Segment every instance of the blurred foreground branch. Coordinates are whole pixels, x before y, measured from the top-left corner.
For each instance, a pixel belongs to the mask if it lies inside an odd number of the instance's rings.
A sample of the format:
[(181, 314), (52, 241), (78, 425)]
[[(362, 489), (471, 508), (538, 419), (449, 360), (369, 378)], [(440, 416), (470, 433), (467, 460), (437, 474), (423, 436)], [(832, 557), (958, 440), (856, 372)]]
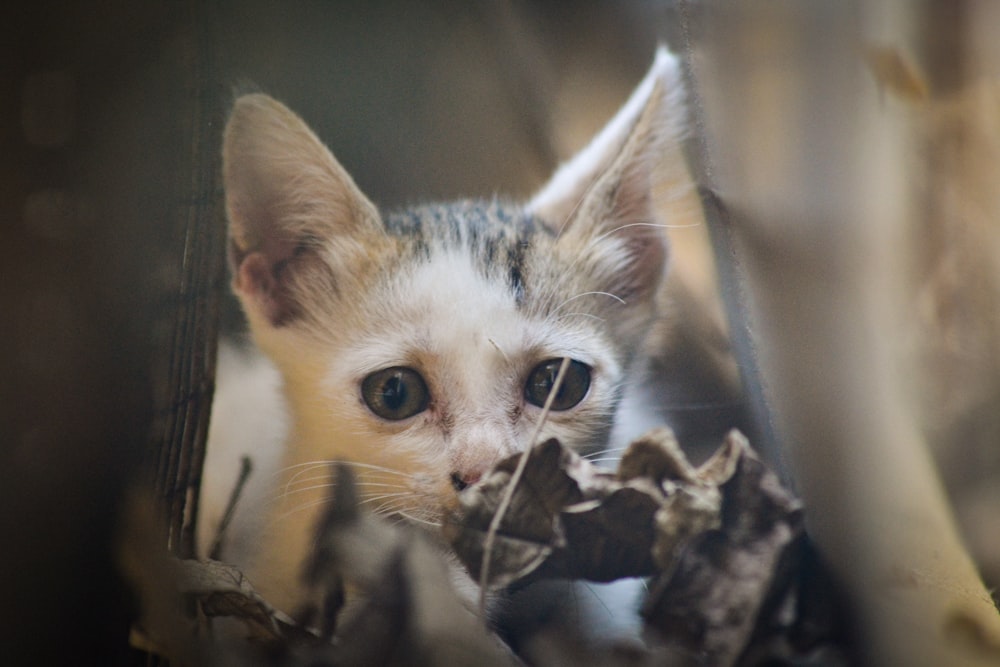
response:
[(744, 301), (768, 400), (797, 486), (807, 506), (807, 527), (851, 595), (866, 660), (879, 665), (968, 665), (994, 663), (1000, 654), (1000, 617), (959, 536), (910, 396), (913, 371), (904, 360), (905, 314), (916, 299), (908, 283), (910, 223), (928, 211), (920, 209), (928, 194), (915, 190), (912, 129), (890, 112), (894, 103), (865, 62), (865, 44), (887, 44), (920, 53), (921, 21), (931, 3), (758, 3), (706, 12), (713, 38), (703, 40), (696, 62), (709, 141), (705, 176), (729, 207), (709, 214), (729, 226), (746, 289)]

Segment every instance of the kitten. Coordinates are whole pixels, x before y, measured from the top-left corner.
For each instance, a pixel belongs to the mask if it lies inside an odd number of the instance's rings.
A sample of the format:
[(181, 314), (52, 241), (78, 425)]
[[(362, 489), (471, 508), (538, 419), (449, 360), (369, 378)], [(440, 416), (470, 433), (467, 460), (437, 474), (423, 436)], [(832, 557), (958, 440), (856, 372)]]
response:
[[(304, 600), (299, 573), (308, 551), (316, 518), (328, 496), (329, 461), (354, 462), (363, 498), (373, 510), (426, 526), (437, 526), (458, 495), (500, 459), (527, 448), (562, 357), (570, 357), (569, 372), (541, 432), (585, 453), (606, 448), (613, 424), (622, 439), (631, 435), (628, 424), (614, 424), (623, 396), (647, 361), (641, 351), (659, 313), (668, 253), (666, 234), (654, 211), (655, 171), (668, 148), (675, 150), (684, 128), (681, 72), (677, 60), (661, 48), (648, 75), (610, 123), (527, 204), (502, 201), (466, 201), (424, 206), (384, 215), (362, 193), (345, 170), (298, 116), (270, 97), (258, 93), (237, 99), (224, 134), (223, 161), (233, 286), (248, 319), (254, 341), (277, 370), (277, 379), (265, 373), (281, 395), (261, 394), (266, 413), (246, 401), (243, 421), (274, 413), (276, 404), (288, 405), (283, 452), (276, 477), (257, 471), (263, 511), (244, 511), (242, 547), (230, 554), (269, 601), (290, 612)], [(230, 431), (218, 411), (213, 419), (207, 468), (216, 466), (228, 445), (259, 446)], [(229, 351), (220, 370), (220, 395), (240, 381), (227, 378)], [(278, 440), (278, 435), (261, 433), (261, 440)]]

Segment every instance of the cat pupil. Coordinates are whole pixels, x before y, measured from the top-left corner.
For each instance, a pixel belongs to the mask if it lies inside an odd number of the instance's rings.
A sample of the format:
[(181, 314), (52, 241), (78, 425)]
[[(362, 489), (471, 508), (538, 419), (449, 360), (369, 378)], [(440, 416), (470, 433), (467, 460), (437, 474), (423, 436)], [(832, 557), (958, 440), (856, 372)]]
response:
[(428, 407), (430, 398), (426, 384), (420, 374), (411, 368), (401, 367), (392, 367), (375, 372), (364, 378), (361, 385), (362, 397), (370, 410), (381, 418), (397, 421), (411, 417), (422, 412)]
[(398, 410), (401, 405), (405, 403), (407, 394), (405, 385), (398, 374), (388, 379), (384, 386), (382, 398), (384, 404), (391, 410)]
[[(536, 392), (540, 395), (547, 395), (552, 389), (554, 385), (556, 376), (558, 371), (550, 366), (546, 366), (539, 375), (539, 379), (536, 383)], [(560, 388), (557, 394), (556, 400), (565, 393), (565, 383)]]
[[(551, 404), (551, 409), (558, 411), (567, 410), (575, 406), (581, 402), (588, 392), (591, 378), (590, 367), (576, 360), (571, 360), (563, 381)], [(525, 398), (531, 403), (539, 407), (543, 407), (554, 385), (563, 359), (550, 359), (539, 364), (531, 373), (525, 388)]]

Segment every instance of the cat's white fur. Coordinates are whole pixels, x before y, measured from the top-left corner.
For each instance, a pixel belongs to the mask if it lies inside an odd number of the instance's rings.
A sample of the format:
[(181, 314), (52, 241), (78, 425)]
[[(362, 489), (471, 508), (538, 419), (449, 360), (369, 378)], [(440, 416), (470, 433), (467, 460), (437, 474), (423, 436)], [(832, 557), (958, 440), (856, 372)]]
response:
[[(448, 404), (436, 407), (453, 415), (448, 444), (442, 447), (434, 420), (424, 425), (401, 425), (395, 444), (401, 453), (421, 458), (430, 469), (453, 470), (473, 478), (485, 473), (491, 464), (521, 450), (533, 426), (527, 419), (512, 426), (506, 415), (511, 399), (511, 381), (518, 383), (520, 361), (528, 352), (533, 360), (568, 355), (589, 365), (595, 370), (591, 390), (595, 405), (606, 403), (623, 371), (607, 350), (612, 342), (595, 336), (591, 330), (518, 312), (511, 291), (483, 277), (464, 252), (445, 252), (433, 261), (400, 273), (394, 286), (378, 297), (385, 316), (326, 365), (324, 382), (333, 397), (356, 385), (358, 379), (384, 367), (412, 365), (415, 355), (429, 360), (424, 365), (434, 368), (431, 379), (450, 386)], [(570, 443), (576, 438), (570, 425), (580, 414), (551, 413), (547, 435)], [(525, 411), (540, 412), (536, 406), (526, 405)], [(322, 449), (308, 456), (323, 457)], [(366, 410), (355, 401), (351, 408)], [(345, 420), (358, 418), (344, 413)]]
[(251, 460), (252, 469), (238, 502), (235, 506), (230, 530), (226, 531), (224, 547), (229, 554), (249, 553), (269, 491), (269, 484), (279, 470), (288, 433), (288, 414), (281, 388), (281, 378), (273, 364), (255, 350), (228, 339), (220, 343), (217, 359), (216, 388), (201, 486), (197, 542), (200, 557), (207, 558), (220, 529), (223, 517), (239, 478), (242, 458)]
[[(547, 279), (562, 286), (530, 307), (521, 307), (503, 273), (490, 273), (454, 244), (425, 239), (428, 261), (396, 260), (402, 241), (386, 233), (380, 215), (329, 152), (293, 113), (261, 94), (239, 99), (226, 131), (224, 162), (235, 292), (240, 296), (257, 345), (272, 361), (247, 364), (226, 349), (221, 356), (219, 390), (210, 433), (208, 467), (233, 466), (242, 450), (254, 458), (256, 481), (243, 505), (265, 511), (243, 511), (233, 528), (227, 557), (243, 566), (268, 599), (289, 611), (303, 600), (299, 571), (309, 551), (315, 517), (329, 497), (329, 460), (358, 461), (361, 484), (406, 486), (407, 498), (386, 495), (371, 506), (414, 520), (436, 522), (456, 498), (449, 474), (472, 480), (502, 458), (525, 448), (541, 411), (523, 400), (523, 377), (541, 360), (569, 355), (594, 369), (588, 398), (570, 411), (552, 412), (541, 434), (580, 448), (608, 435), (618, 394), (638, 386), (627, 375), (643, 361), (635, 358), (655, 314), (655, 294), (666, 260), (665, 235), (648, 221), (653, 172), (665, 146), (676, 146), (684, 127), (681, 73), (677, 60), (661, 48), (650, 72), (624, 107), (588, 147), (560, 169), (524, 210), (554, 229), (539, 240), (557, 265), (568, 269)], [(368, 373), (393, 366), (421, 368), (435, 398), (427, 411), (397, 423), (374, 418), (361, 397), (360, 382)], [(202, 547), (232, 483), (206, 474), (200, 533)], [(624, 439), (656, 421), (637, 417), (644, 410), (628, 407), (615, 432)], [(592, 284), (617, 286), (628, 299), (593, 288)], [(543, 275), (546, 262), (534, 257), (527, 269)], [(592, 282), (574, 280), (576, 269)]]

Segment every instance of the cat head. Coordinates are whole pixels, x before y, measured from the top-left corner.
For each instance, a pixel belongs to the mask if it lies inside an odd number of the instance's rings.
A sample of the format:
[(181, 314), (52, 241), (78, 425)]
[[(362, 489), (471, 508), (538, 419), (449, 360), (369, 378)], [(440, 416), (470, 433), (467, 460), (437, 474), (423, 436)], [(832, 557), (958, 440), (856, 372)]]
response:
[(661, 49), (648, 75), (616, 117), (529, 202), (466, 201), (420, 207), (383, 216), (303, 121), (279, 102), (259, 93), (238, 98), (225, 131), (223, 161), (233, 285), (249, 321), (254, 339), (282, 372), (294, 424), (288, 464), (345, 459), (397, 471), (414, 497), (386, 505), (407, 515), (429, 517), (498, 460), (529, 446), (561, 358), (571, 358), (566, 380), (540, 433), (581, 449), (600, 447), (607, 434), (624, 378), (656, 314), (656, 296), (666, 268), (668, 249), (663, 226), (654, 213), (654, 173), (667, 147), (677, 143), (683, 127), (682, 84), (677, 60)]

